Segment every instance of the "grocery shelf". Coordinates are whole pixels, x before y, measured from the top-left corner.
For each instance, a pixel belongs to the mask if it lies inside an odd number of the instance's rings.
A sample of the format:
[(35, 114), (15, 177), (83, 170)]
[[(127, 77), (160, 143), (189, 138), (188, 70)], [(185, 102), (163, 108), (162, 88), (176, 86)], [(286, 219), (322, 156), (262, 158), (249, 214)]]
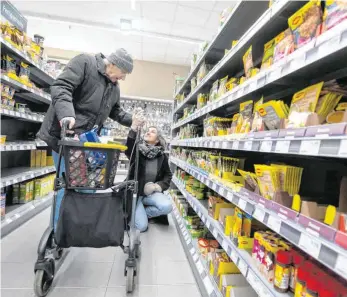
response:
[(19, 167), (7, 168), (3, 168), (1, 174), (1, 178), (0, 187), (4, 187), (8, 186), (28, 180), (32, 179), (36, 177), (44, 175), (50, 173), (55, 172), (55, 167), (53, 166), (48, 166), (46, 167), (33, 168), (27, 167)]
[(6, 52), (10, 52), (16, 57), (22, 60), (32, 66), (35, 66), (30, 68), (30, 77), (33, 81), (38, 83), (42, 86), (45, 87), (49, 87), (54, 82), (54, 78), (42, 70), (40, 66), (36, 63), (25, 53), (19, 50), (0, 36), (1, 46), (2, 53)]
[(25, 121), (33, 122), (42, 123), (44, 118), (44, 115), (32, 113), (15, 111), (6, 109), (0, 109), (0, 115), (14, 118)]
[[(304, 1), (279, 1), (264, 12), (242, 36), (239, 41), (230, 51), (227, 55), (222, 58), (187, 97), (182, 104), (177, 107), (174, 111), (174, 114), (182, 110), (187, 103), (195, 102), (199, 91), (209, 83), (230, 73), (243, 69), (242, 58), (249, 46), (253, 44), (264, 44), (276, 36), (279, 32), (280, 28), (284, 29), (288, 26), (287, 21), (287, 17), (304, 5)], [(269, 71), (262, 71), (255, 77), (247, 81), (242, 85), (234, 89), (232, 93), (239, 93), (238, 97), (249, 95), (250, 91), (245, 92), (244, 88), (248, 86), (249, 89), (250, 82), (254, 81), (257, 77), (259, 80), (259, 85), (253, 83), (252, 85), (253, 91), (264, 86), (265, 81), (264, 76)], [(248, 18), (244, 17), (236, 26), (236, 28), (244, 21)], [(302, 49), (289, 56), (292, 57), (297, 56)], [(249, 3), (251, 6), (250, 11), (256, 2), (251, 0)], [(262, 53), (254, 52), (255, 57), (260, 57)], [(305, 64), (305, 59), (295, 64)], [(293, 72), (293, 66), (285, 71)], [(314, 41), (309, 44), (313, 45)], [(279, 64), (283, 64), (282, 60)], [(318, 55), (321, 55), (320, 50)], [(237, 98), (231, 97), (235, 100)], [(308, 48), (306, 46), (302, 48)]]
[(268, 3), (265, 1), (238, 1), (227, 19), (214, 38), (210, 43), (195, 65), (175, 95), (174, 98), (185, 89), (190, 83), (190, 81), (193, 77), (198, 72), (199, 68), (204, 60), (209, 60), (218, 61), (224, 56), (224, 50), (230, 48), (232, 40), (239, 40), (240, 38), (253, 24), (263, 13), (268, 7)]
[(174, 140), (171, 143), (172, 146), (182, 146), (200, 148), (247, 151), (269, 153), (275, 153), (293, 155), (315, 156), (337, 158), (347, 158), (347, 123), (340, 123), (321, 126), (313, 126), (305, 128), (276, 130), (271, 131), (253, 132), (246, 134), (236, 134), (225, 136), (208, 137)]
[[(278, 85), (286, 86), (293, 82), (297, 84), (299, 79), (308, 82), (316, 79), (320, 81), (324, 80), (324, 76), (321, 71), (323, 68), (325, 73), (336, 71), (336, 67), (343, 68), (346, 64), (342, 58), (347, 47), (347, 22), (342, 22), (337, 26), (321, 35), (293, 53), (285, 58), (274, 64), (269, 68), (260, 72), (241, 85), (236, 87), (216, 100), (196, 111), (193, 114), (173, 125), (171, 129), (176, 129), (205, 115), (212, 112), (217, 112), (223, 108), (224, 109), (231, 103), (248, 98), (257, 93), (267, 91), (272, 93), (272, 89), (278, 91)], [(191, 95), (190, 94), (182, 106), (196, 97), (200, 88), (198, 86)], [(222, 69), (219, 68), (210, 72), (201, 84), (203, 85), (208, 78), (213, 78), (216, 73)], [(293, 1), (279, 3), (293, 3)], [(345, 73), (346, 75), (346, 68), (344, 68)], [(241, 60), (241, 57), (237, 57)]]
[(1, 238), (2, 238), (14, 230), (34, 216), (45, 209), (52, 204), (53, 192), (50, 192), (47, 196), (33, 200), (25, 204), (18, 204), (11, 206), (6, 206), (6, 214), (4, 218), (1, 222)]
[(224, 234), (223, 229), (219, 222), (210, 217), (206, 208), (201, 201), (198, 200), (187, 192), (177, 178), (173, 177), (173, 182), (184, 196), (212, 234), (227, 253), (230, 258), (236, 265), (252, 287), (258, 294), (259, 296), (284, 297), (292, 296), (288, 293), (278, 293), (268, 281), (262, 276), (250, 254), (245, 250), (238, 249), (231, 240)]
[(216, 180), (212, 180), (207, 173), (178, 159), (170, 157), (170, 161), (184, 170), (225, 198), (245, 211), (277, 233), (303, 250), (308, 254), (326, 266), (333, 270), (343, 278), (347, 280), (347, 236), (328, 226), (322, 223), (298, 213), (291, 209), (270, 200), (264, 198), (243, 188), (238, 190), (227, 187)]
[(32, 101), (48, 104), (52, 103), (51, 102), (51, 96), (43, 91), (39, 91), (33, 88), (31, 88), (7, 76), (8, 75), (1, 74), (1, 82), (6, 84), (10, 86), (16, 90), (17, 91), (24, 91), (26, 92), (18, 93), (16, 91), (15, 95), (22, 98)]
[(185, 225), (185, 223), (180, 214), (175, 204), (173, 204), (173, 209), (172, 216), (184, 249), (190, 264), (192, 270), (199, 287), (203, 292), (202, 296), (217, 297), (222, 297), (217, 285), (212, 276), (210, 276), (209, 270), (205, 262), (202, 258), (198, 249), (196, 239), (193, 239)]

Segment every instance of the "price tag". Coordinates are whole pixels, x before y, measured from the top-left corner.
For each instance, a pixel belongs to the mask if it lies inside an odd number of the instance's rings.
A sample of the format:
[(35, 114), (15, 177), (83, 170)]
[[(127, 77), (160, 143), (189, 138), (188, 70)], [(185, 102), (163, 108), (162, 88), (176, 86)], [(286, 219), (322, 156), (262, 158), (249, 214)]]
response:
[(233, 141), (232, 148), (233, 150), (237, 150), (239, 147), (239, 141)]
[(9, 81), (9, 78), (5, 75), (3, 75), (2, 78), (3, 78), (7, 81)]
[(206, 226), (209, 230), (211, 225), (211, 224), (209, 220), (206, 220)]
[(200, 275), (204, 270), (203, 266), (200, 260), (198, 260), (198, 262), (196, 264), (197, 269)]
[(215, 191), (217, 191), (217, 186), (214, 182), (212, 185), (212, 189)]
[(240, 258), (239, 260), (238, 267), (241, 273), (245, 276), (246, 276), (248, 268), (248, 266), (246, 262), (242, 259)]
[(254, 212), (253, 215), (253, 217), (259, 221), (259, 222), (263, 222), (264, 220), (265, 215), (265, 211), (264, 211), (261, 209), (257, 207)]
[(265, 140), (261, 142), (260, 151), (263, 152), (271, 152), (272, 148), (272, 141), (270, 140)]
[(18, 219), (20, 216), (20, 214), (16, 214), (14, 215), (15, 219)]
[(216, 240), (217, 239), (218, 241), (218, 233), (217, 229), (214, 229), (213, 232), (212, 232)]
[(232, 261), (236, 264), (237, 264), (238, 258), (238, 256), (236, 250), (233, 249), (231, 252), (230, 257)]
[(300, 154), (311, 155), (318, 155), (321, 141), (319, 140), (303, 140), (302, 142), (301, 140), (300, 153)]
[(223, 246), (224, 251), (227, 251), (228, 248), (228, 244), (227, 240), (224, 239), (222, 243), (222, 248)]
[(228, 145), (228, 142), (227, 141), (223, 141), (222, 143), (222, 147), (223, 149), (227, 149)]
[(270, 228), (277, 233), (281, 232), (280, 231), (281, 225), (281, 220), (272, 215), (269, 215), (268, 222), (267, 224), (269, 228)]
[(347, 259), (344, 255), (343, 257), (340, 253), (338, 256), (335, 268), (341, 275), (346, 276), (347, 274)]
[(187, 235), (187, 231), (185, 229), (183, 232), (183, 236), (186, 237)]
[(245, 141), (244, 144), (244, 150), (251, 151), (252, 149), (252, 147), (253, 141)]
[(228, 191), (227, 195), (227, 199), (230, 201), (232, 201), (234, 195), (233, 192), (229, 191)]
[(275, 152), (278, 153), (287, 153), (289, 152), (290, 142), (291, 144), (290, 140), (286, 140), (288, 141), (277, 141), (276, 144)]
[(226, 195), (224, 193), (224, 189), (221, 187), (220, 187), (218, 192), (220, 192), (218, 193), (222, 196)]
[(10, 110), (9, 113), (10, 115), (14, 116), (15, 115), (14, 111)]
[(195, 251), (195, 248), (194, 247), (190, 249), (190, 254), (193, 255), (194, 255)]
[(203, 280), (204, 285), (206, 289), (208, 295), (210, 295), (214, 290), (214, 288), (209, 277), (205, 277)]
[(249, 270), (247, 276), (247, 280), (254, 289), (259, 290), (258, 285), (259, 280), (256, 276), (252, 270)]
[(194, 262), (198, 261), (199, 257), (197, 253), (196, 252), (193, 256), (193, 258)]
[(246, 208), (247, 202), (241, 198), (239, 198), (238, 205), (242, 210), (245, 210)]
[(338, 154), (340, 156), (346, 157), (347, 155), (347, 139), (343, 139), (342, 141), (341, 139), (340, 146)]
[(318, 259), (319, 254), (321, 246), (321, 243), (315, 238), (309, 235), (302, 233), (300, 237), (299, 243), (299, 247), (306, 251), (308, 254)]

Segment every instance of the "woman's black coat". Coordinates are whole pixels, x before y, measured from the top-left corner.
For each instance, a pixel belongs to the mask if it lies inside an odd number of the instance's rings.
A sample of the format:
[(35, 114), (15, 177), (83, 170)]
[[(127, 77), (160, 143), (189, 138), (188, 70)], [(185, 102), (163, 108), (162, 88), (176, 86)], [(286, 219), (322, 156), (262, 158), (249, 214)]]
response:
[[(168, 158), (166, 154), (161, 154), (163, 155), (158, 156), (158, 167), (159, 169), (157, 173), (155, 182), (162, 188), (162, 191), (166, 191), (170, 187), (170, 183), (172, 178), (172, 173), (170, 169), (169, 164)], [(134, 178), (135, 164), (135, 157), (136, 153), (134, 149), (133, 155), (132, 153), (136, 140), (136, 135), (137, 133), (130, 129), (127, 140), (126, 145), (129, 148), (124, 152), (130, 161), (130, 174), (129, 178), (132, 179)], [(144, 182), (145, 182), (144, 177), (140, 172), (145, 172), (144, 168), (146, 161), (144, 156), (139, 152), (139, 175), (138, 180), (139, 192), (141, 196), (143, 194)]]

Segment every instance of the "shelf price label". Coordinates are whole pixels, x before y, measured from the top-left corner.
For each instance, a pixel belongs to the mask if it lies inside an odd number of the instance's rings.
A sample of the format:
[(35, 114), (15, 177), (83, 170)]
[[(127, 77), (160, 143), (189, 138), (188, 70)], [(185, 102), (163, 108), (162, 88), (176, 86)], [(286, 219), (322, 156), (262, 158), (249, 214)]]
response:
[(203, 280), (204, 285), (209, 296), (214, 290), (214, 288), (211, 281), (209, 277), (206, 276)]
[(299, 243), (299, 247), (303, 249), (305, 251), (310, 255), (318, 259), (320, 251), (321, 245), (321, 243), (315, 238), (311, 236), (304, 233), (302, 233), (300, 237)]
[(265, 140), (261, 142), (260, 151), (263, 152), (271, 152), (272, 148), (272, 141), (270, 140)]
[(265, 211), (257, 207), (254, 212), (253, 215), (254, 218), (261, 222), (263, 222), (265, 217)]
[(339, 150), (338, 155), (343, 157), (347, 157), (347, 139), (343, 139), (342, 141), (341, 139), (340, 146)]
[(252, 270), (249, 270), (247, 276), (247, 280), (254, 289), (259, 290), (258, 286), (259, 280)]
[(198, 262), (196, 264), (197, 269), (199, 273), (199, 274), (203, 274), (202, 273), (204, 270), (203, 265), (199, 259)]
[(277, 141), (276, 144), (275, 152), (278, 153), (287, 153), (289, 152), (290, 142), (291, 144), (290, 140), (285, 140), (287, 141)]
[(247, 205), (247, 202), (241, 198), (240, 198), (238, 202), (238, 206), (243, 210), (245, 210)]
[(303, 140), (301, 141), (300, 150), (300, 154), (309, 155), (318, 155), (320, 147), (321, 141), (319, 140)]
[(226, 251), (227, 253), (228, 248), (228, 244), (227, 240), (224, 239), (222, 243), (222, 246), (225, 252)]
[(232, 249), (230, 256), (231, 259), (236, 265), (238, 260), (238, 255), (235, 249)]
[(335, 268), (341, 275), (346, 276), (347, 274), (347, 257), (343, 256), (344, 255), (339, 254), (337, 260)]
[(234, 150), (238, 150), (239, 146), (239, 142), (240, 141), (237, 140), (233, 141), (232, 148)]
[(249, 140), (251, 141), (245, 141), (244, 144), (244, 150), (251, 151), (252, 149), (252, 147), (253, 141)]
[(222, 143), (222, 147), (223, 149), (227, 149), (228, 145), (228, 142), (227, 141), (223, 141)]
[(233, 195), (234, 196), (233, 192), (229, 191), (228, 191), (227, 195), (227, 199), (230, 201), (234, 200), (233, 199)]
[(247, 264), (243, 259), (239, 258), (238, 267), (241, 273), (245, 276), (246, 276), (248, 268), (248, 265)]
[(270, 228), (277, 233), (281, 232), (280, 231), (281, 225), (281, 220), (272, 215), (269, 215), (268, 222), (267, 224), (269, 227)]

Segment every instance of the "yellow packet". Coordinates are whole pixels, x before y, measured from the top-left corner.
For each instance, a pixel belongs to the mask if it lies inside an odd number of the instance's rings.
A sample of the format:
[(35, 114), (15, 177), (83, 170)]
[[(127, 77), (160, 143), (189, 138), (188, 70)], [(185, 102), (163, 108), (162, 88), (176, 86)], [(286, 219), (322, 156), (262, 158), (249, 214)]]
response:
[(273, 39), (267, 42), (264, 46), (264, 53), (261, 66), (261, 70), (265, 69), (272, 65), (273, 63), (273, 58), (275, 46), (275, 38), (273, 38)]
[(253, 64), (252, 51), (252, 46), (250, 46), (248, 50), (246, 52), (243, 57), (243, 60), (245, 75), (248, 78), (252, 77), (251, 76), (251, 72), (254, 66)]
[(258, 106), (257, 110), (259, 114), (262, 118), (268, 130), (271, 130), (280, 129), (281, 119), (285, 119), (287, 116), (287, 111), (285, 105), (282, 101), (278, 101), (272, 100), (270, 101), (265, 103)]

